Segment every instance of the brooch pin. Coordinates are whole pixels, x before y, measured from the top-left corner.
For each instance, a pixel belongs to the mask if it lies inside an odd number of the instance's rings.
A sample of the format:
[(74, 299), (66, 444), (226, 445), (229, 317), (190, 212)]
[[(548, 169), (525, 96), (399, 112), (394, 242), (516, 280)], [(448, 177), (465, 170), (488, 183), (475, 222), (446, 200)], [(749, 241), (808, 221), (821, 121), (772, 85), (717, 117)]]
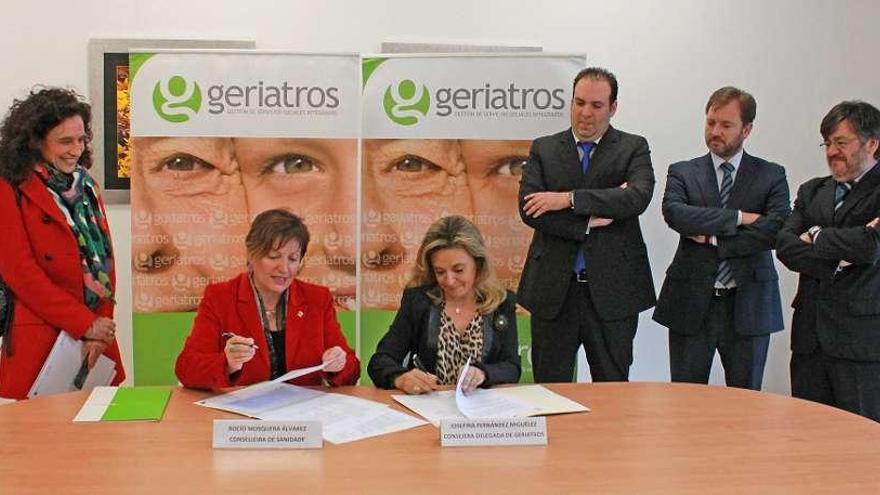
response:
[(502, 331), (508, 327), (509, 321), (505, 315), (501, 314), (496, 317), (494, 322), (494, 326), (497, 331)]

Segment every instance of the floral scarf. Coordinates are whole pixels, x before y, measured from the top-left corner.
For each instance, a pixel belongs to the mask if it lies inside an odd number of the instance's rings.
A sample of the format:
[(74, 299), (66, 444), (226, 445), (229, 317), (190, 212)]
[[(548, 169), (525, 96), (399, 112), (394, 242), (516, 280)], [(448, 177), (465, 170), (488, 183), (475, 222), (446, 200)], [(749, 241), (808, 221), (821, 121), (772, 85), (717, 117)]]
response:
[(92, 311), (97, 307), (102, 299), (115, 299), (110, 277), (114, 262), (107, 221), (98, 199), (97, 185), (84, 168), (78, 165), (71, 174), (66, 174), (53, 167), (38, 163), (35, 169), (38, 176), (42, 179), (64, 215), (76, 239), (79, 251), (84, 279), (84, 302)]

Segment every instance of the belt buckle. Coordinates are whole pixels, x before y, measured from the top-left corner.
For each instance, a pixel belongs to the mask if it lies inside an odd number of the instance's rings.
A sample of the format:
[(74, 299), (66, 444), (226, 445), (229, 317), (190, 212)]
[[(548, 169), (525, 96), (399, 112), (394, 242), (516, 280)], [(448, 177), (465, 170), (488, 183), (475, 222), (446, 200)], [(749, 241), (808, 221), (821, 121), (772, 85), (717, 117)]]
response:
[(576, 273), (575, 272), (576, 280), (577, 282), (582, 283), (587, 283), (588, 279), (586, 270), (582, 270)]

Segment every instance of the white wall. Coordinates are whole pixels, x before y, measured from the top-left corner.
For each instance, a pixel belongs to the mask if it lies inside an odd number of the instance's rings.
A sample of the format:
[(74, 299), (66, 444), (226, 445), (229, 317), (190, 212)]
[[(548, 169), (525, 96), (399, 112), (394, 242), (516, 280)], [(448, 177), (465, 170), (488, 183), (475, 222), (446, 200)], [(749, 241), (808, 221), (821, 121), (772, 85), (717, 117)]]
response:
[[(880, 3), (864, 0), (837, 1), (795, 0), (722, 2), (707, 0), (628, 1), (614, 2), (587, 0), (540, 2), (532, 0), (423, 2), (383, 0), (322, 2), (301, 0), (229, 2), (197, 0), (83, 0), (65, 3), (2, 0), (0, 42), (6, 54), (0, 76), (0, 109), (35, 83), (71, 86), (87, 94), (86, 46), (88, 38), (188, 38), (256, 40), (258, 48), (298, 51), (375, 53), (383, 40), (481, 44), (539, 45), (549, 52), (586, 52), (589, 63), (611, 68), (621, 81), (619, 110), (613, 122), (619, 128), (645, 135), (651, 144), (658, 183), (655, 198), (642, 220), (658, 290), (678, 240), (662, 221), (659, 207), (668, 163), (706, 153), (702, 137), (703, 106), (710, 92), (729, 83), (751, 91), (759, 103), (755, 128), (745, 147), (752, 153), (786, 165), (793, 196), (799, 183), (826, 172), (817, 125), (827, 110), (840, 100), (858, 98), (880, 105), (876, 47), (880, 46), (876, 20), (880, 15)], [(127, 367), (130, 371), (130, 262), (129, 207), (113, 206), (109, 213), (119, 261), (119, 323)], [(632, 377), (637, 380), (668, 380), (668, 355), (665, 330), (651, 321), (649, 311), (641, 317)], [(788, 331), (773, 335), (764, 389), (788, 394)], [(786, 310), (793, 296), (797, 279), (780, 265)]]

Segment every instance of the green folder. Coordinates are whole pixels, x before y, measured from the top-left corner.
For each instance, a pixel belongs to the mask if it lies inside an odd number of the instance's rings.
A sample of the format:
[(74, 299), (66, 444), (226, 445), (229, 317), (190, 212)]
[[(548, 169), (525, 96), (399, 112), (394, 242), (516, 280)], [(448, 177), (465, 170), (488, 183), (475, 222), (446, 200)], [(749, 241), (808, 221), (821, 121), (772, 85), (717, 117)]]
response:
[(172, 391), (171, 387), (142, 386), (144, 387), (119, 387), (102, 417), (102, 421), (119, 421), (146, 420), (159, 421), (163, 416)]

